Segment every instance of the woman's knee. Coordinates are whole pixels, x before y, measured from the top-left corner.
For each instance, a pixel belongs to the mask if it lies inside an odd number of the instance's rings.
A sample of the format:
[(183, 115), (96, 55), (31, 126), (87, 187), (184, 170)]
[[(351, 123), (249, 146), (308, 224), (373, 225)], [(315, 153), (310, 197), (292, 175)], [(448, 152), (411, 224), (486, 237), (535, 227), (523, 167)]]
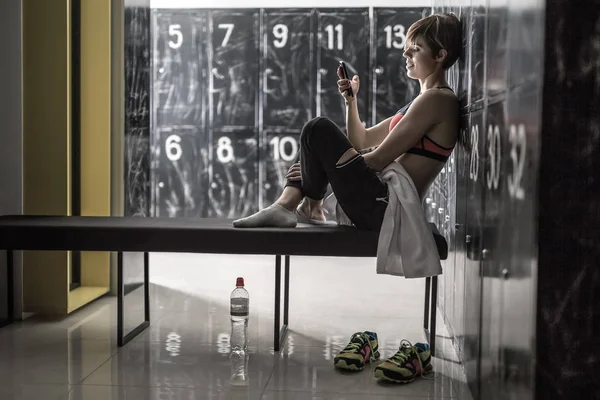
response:
[(319, 131), (321, 136), (322, 135), (334, 129), (339, 129), (336, 124), (327, 117), (320, 116), (310, 119), (304, 126), (301, 132), (300, 139), (301, 142), (306, 142), (315, 132)]

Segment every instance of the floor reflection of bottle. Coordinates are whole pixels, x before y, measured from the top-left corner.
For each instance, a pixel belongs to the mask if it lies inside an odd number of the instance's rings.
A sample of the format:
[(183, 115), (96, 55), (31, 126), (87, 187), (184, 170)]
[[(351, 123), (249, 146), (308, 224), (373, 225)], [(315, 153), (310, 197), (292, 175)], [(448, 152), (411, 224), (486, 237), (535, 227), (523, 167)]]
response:
[(247, 332), (249, 313), (249, 293), (244, 287), (244, 278), (237, 278), (236, 287), (231, 293), (230, 304), (231, 328), (231, 335), (230, 339), (231, 351), (230, 357), (231, 367), (231, 385), (248, 385), (248, 372), (247, 367), (248, 365)]

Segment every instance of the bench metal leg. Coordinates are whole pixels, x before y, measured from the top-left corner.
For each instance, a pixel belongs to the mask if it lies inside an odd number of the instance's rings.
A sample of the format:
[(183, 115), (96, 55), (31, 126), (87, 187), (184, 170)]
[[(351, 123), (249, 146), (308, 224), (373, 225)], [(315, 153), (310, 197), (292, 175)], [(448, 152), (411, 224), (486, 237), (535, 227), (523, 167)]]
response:
[(7, 316), (6, 320), (0, 320), (0, 327), (2, 327), (11, 324), (14, 320), (14, 254), (13, 250), (6, 250), (7, 258), (7, 262), (6, 266), (7, 270), (7, 310)]
[(149, 288), (149, 253), (145, 252), (144, 257), (144, 321), (128, 333), (124, 333), (124, 322), (125, 316), (124, 303), (125, 291), (123, 275), (123, 256), (122, 252), (118, 252), (118, 288), (117, 309), (118, 313), (117, 330), (117, 343), (120, 348), (129, 342), (150, 325), (150, 311)]
[(288, 317), (289, 307), (289, 266), (290, 262), (289, 255), (285, 255), (284, 280), (284, 299), (283, 322), (283, 326), (281, 326), (281, 320), (280, 316), (281, 310), (281, 256), (276, 254), (275, 277), (275, 305), (274, 328), (274, 351), (280, 351), (284, 339), (287, 332), (289, 319)]
[(425, 291), (424, 320), (424, 324), (423, 326), (426, 331), (429, 329), (429, 320), (430, 298), (430, 288), (431, 278), (427, 276), (425, 284)]
[(438, 277), (436, 276), (426, 278), (425, 293), (424, 330), (426, 337), (430, 346), (431, 356), (435, 356), (436, 323), (437, 299), (437, 289)]
[(437, 301), (437, 288), (438, 276), (433, 276), (432, 279), (432, 283), (431, 294), (432, 292), (431, 301), (431, 310), (430, 333), (430, 342), (429, 340), (430, 346), (431, 356), (435, 356), (436, 328), (436, 323)]

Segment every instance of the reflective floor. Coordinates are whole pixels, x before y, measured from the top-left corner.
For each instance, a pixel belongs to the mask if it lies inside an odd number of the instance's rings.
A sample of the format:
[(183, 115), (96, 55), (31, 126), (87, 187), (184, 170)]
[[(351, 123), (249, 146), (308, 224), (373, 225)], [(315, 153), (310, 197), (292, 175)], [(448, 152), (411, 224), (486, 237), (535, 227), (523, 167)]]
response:
[[(382, 358), (391, 357), (403, 338), (413, 342), (424, 341), (422, 330), (424, 281), (375, 275), (375, 259), (296, 257), (291, 258), (290, 329), (281, 353), (273, 352), (274, 257), (258, 256), (192, 255), (154, 254), (150, 256), (151, 274), (151, 327), (123, 348), (116, 346), (116, 297), (105, 297), (65, 318), (31, 318), (0, 330), (0, 399), (91, 400), (155, 399), (160, 400), (223, 399), (332, 399), (340, 400), (387, 399), (470, 399), (461, 368), (440, 318), (438, 322), (438, 352), (434, 362), (435, 374), (406, 385), (379, 384), (373, 378), (373, 365), (358, 373), (340, 373), (332, 367), (333, 357), (347, 342), (351, 334), (357, 331), (372, 330), (379, 334)], [(244, 276), (250, 295), (251, 314), (249, 325), (250, 356), (248, 365), (249, 379), (247, 386), (238, 387), (230, 385), (229, 336), (230, 326), (228, 310), (229, 297), (237, 276)]]

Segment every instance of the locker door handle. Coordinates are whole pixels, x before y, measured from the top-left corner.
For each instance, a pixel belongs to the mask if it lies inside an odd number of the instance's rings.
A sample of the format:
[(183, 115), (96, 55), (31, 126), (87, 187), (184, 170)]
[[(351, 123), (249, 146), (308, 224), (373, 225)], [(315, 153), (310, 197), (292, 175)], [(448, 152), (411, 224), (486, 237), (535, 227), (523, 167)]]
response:
[(266, 68), (263, 75), (263, 93), (269, 93), (268, 84), (268, 78), (269, 74), (273, 72), (272, 69), (268, 68)]
[(482, 252), (482, 259), (485, 260), (489, 257), (490, 251), (487, 249), (483, 249)]
[(379, 75), (383, 74), (384, 70), (383, 67), (379, 66), (378, 66), (374, 69), (374, 73), (377, 75)]

